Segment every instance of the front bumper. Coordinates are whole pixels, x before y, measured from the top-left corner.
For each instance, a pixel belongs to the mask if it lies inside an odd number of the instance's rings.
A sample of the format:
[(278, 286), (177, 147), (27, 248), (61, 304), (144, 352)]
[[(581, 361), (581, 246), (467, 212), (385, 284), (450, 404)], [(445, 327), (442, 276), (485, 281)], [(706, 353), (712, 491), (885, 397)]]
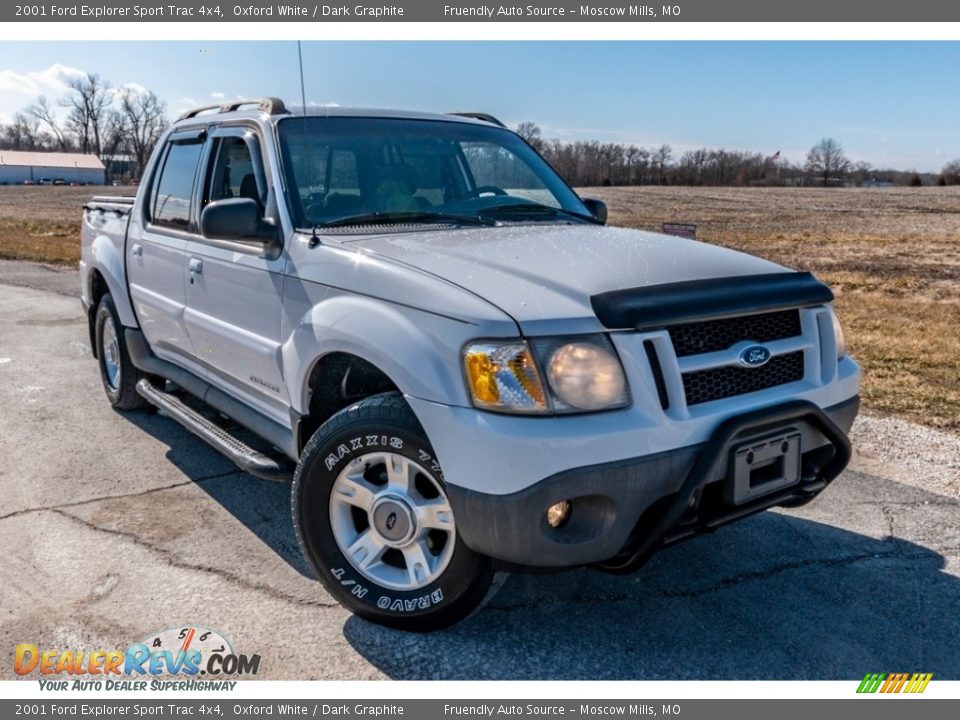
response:
[[(705, 443), (647, 456), (562, 471), (513, 494), (487, 494), (448, 483), (447, 490), (461, 537), (472, 549), (507, 563), (526, 566), (559, 567), (598, 563), (610, 570), (626, 572), (642, 564), (658, 548), (783, 503), (802, 502), (821, 492), (845, 467), (851, 454), (846, 436), (858, 412), (860, 398), (856, 397), (823, 411), (811, 402), (794, 401), (734, 416), (723, 422)], [(800, 434), (801, 472), (799, 483), (735, 504), (729, 500), (731, 449), (781, 431)], [(546, 522), (546, 508), (565, 499), (571, 501), (573, 509), (567, 524), (555, 529)]]

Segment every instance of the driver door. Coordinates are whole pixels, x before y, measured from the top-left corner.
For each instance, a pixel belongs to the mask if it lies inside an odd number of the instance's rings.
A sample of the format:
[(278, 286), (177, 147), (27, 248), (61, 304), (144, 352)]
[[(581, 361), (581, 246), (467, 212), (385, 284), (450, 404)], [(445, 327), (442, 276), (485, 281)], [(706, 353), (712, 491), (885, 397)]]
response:
[[(286, 252), (273, 259), (264, 256), (264, 245), (255, 241), (231, 241), (205, 238), (201, 231), (186, 243), (187, 265), (185, 322), (196, 357), (204, 365), (209, 382), (285, 425), (289, 424), (287, 394), (280, 363), (281, 325), (281, 308)], [(209, 139), (199, 204), (200, 214), (208, 203), (223, 199), (244, 197), (256, 200), (263, 209), (266, 204), (268, 188), (260, 140), (254, 128), (230, 127), (213, 131)]]

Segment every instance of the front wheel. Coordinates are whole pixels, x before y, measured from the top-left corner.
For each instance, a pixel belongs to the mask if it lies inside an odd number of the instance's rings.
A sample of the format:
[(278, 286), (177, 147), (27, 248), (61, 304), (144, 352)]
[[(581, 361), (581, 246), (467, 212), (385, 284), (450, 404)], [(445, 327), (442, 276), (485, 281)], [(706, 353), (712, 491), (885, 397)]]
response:
[(391, 393), (368, 398), (337, 413), (316, 432), (304, 449), (294, 477), (292, 503), (294, 522), (302, 549), (328, 591), (343, 605), (364, 619), (412, 632), (437, 630), (463, 619), (482, 603), (494, 577), (490, 560), (468, 548), (458, 536), (454, 515), (445, 492), (442, 472), (425, 434), (401, 395)]

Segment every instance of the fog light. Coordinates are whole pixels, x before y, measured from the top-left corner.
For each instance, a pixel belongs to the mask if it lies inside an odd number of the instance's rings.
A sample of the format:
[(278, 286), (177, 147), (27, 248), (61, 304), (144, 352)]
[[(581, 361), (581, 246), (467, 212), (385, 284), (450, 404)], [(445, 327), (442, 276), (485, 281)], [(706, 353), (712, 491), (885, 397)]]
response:
[(571, 502), (564, 500), (549, 507), (546, 513), (546, 518), (549, 525), (554, 528), (558, 528), (563, 527), (569, 519), (572, 508)]

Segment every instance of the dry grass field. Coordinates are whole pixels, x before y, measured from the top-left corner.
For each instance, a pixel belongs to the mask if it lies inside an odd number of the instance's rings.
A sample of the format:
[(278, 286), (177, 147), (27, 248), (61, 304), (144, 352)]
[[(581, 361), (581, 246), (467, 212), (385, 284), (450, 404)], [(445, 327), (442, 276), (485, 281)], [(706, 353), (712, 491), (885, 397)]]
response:
[(697, 223), (699, 239), (760, 255), (793, 268), (811, 271), (833, 287), (850, 350), (864, 368), (863, 398), (868, 409), (900, 415), (930, 425), (960, 430), (960, 188), (891, 188), (887, 189), (659, 188), (594, 188), (581, 190), (582, 195), (599, 197), (609, 204), (611, 224), (659, 231), (663, 222)]
[(111, 194), (117, 191), (132, 193), (136, 188), (45, 186), (0, 186), (0, 258), (32, 260), (62, 264), (76, 264), (79, 259), (79, 233), (83, 206), (94, 194)]
[[(866, 408), (909, 418), (938, 427), (960, 430), (960, 188), (830, 189), (767, 189), (642, 187), (581, 189), (583, 195), (603, 198), (609, 205), (611, 224), (657, 230), (667, 221), (696, 223), (700, 239), (758, 254), (793, 268), (811, 270), (834, 287), (850, 350), (865, 368), (863, 394)], [(80, 208), (94, 193), (133, 192), (133, 188), (0, 187), (0, 257), (73, 264), (78, 260)]]

